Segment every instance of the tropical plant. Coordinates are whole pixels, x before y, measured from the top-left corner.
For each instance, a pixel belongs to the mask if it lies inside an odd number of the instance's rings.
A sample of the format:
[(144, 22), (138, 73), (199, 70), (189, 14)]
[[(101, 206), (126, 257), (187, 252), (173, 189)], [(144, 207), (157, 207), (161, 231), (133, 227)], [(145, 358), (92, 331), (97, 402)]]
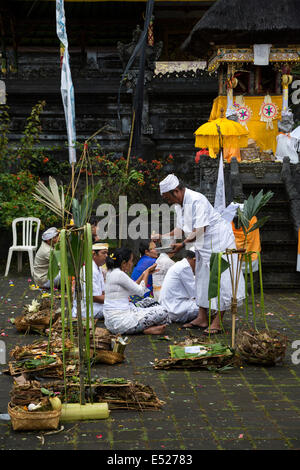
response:
[[(91, 227), (88, 222), (92, 211), (93, 204), (101, 189), (101, 183), (89, 185), (88, 184), (80, 202), (74, 197), (76, 190), (78, 179), (75, 186), (72, 181), (72, 196), (64, 192), (64, 188), (58, 185), (54, 178), (49, 178), (49, 189), (40, 181), (35, 189), (34, 198), (45, 205), (52, 211), (61, 218), (62, 227), (59, 242), (50, 255), (49, 275), (51, 290), (51, 317), (53, 309), (54, 289), (54, 280), (60, 269), (61, 277), (61, 311), (64, 373), (65, 391), (66, 393), (66, 372), (65, 343), (66, 331), (69, 330), (71, 341), (75, 341), (72, 325), (72, 276), (75, 280), (75, 290), (77, 310), (80, 393), (80, 403), (85, 405), (85, 380), (86, 374), (90, 387), (91, 385), (90, 331), (91, 324), (94, 336), (93, 296), (92, 287), (92, 238)], [(83, 295), (83, 288), (85, 292), (86, 312), (86, 334), (84, 337), (84, 322), (81, 311), (81, 303)], [(85, 151), (78, 164), (79, 173), (84, 160), (88, 158)], [(50, 346), (52, 324), (52, 319), (50, 325), (48, 350)], [(65, 313), (66, 309), (65, 295), (67, 299), (67, 305), (68, 317)], [(73, 225), (69, 225), (71, 216), (73, 220)]]
[[(237, 225), (242, 228), (244, 235), (244, 246), (238, 250), (234, 249), (228, 249), (224, 252), (220, 253), (212, 253), (210, 263), (211, 263), (209, 289), (209, 300), (218, 296), (218, 308), (220, 316), (220, 280), (222, 272), (229, 268), (230, 273), (232, 292), (231, 310), (232, 318), (232, 339), (231, 344), (234, 349), (235, 343), (235, 330), (237, 310), (237, 294), (242, 270), (243, 262), (245, 262), (245, 288), (246, 310), (248, 320), (248, 279), (247, 274), (249, 268), (250, 277), (253, 313), (254, 324), (256, 330), (255, 302), (253, 277), (251, 256), (253, 252), (247, 250), (247, 237), (253, 231), (263, 226), (269, 218), (268, 216), (262, 218), (253, 224), (250, 224), (251, 221), (268, 202), (273, 196), (273, 192), (270, 191), (264, 194), (262, 189), (254, 198), (251, 193), (248, 199), (244, 201), (243, 210), (238, 207), (237, 214), (238, 218)], [(261, 298), (261, 311), (267, 328), (266, 319), (264, 309), (264, 301), (262, 277), (261, 257), (259, 252), (257, 252), (259, 263), (259, 271)], [(211, 307), (209, 310), (209, 325), (211, 316)], [(227, 261), (221, 257), (226, 254)], [(235, 257), (237, 258), (237, 263), (234, 262)]]
[(69, 174), (69, 163), (65, 161), (57, 161), (57, 151), (62, 150), (63, 146), (50, 146), (44, 147), (40, 145), (40, 136), (42, 129), (41, 116), (46, 105), (46, 101), (40, 101), (33, 106), (30, 114), (26, 121), (21, 139), (16, 146), (10, 143), (10, 131), (12, 126), (8, 105), (0, 105), (0, 167), (1, 173), (8, 173), (11, 171), (28, 171), (33, 174), (38, 176), (57, 175), (61, 176)]
[(6, 228), (11, 227), (12, 221), (18, 217), (36, 217), (40, 219), (42, 228), (52, 226), (57, 224), (58, 218), (55, 214), (43, 205), (33, 199), (32, 194), (38, 182), (38, 177), (26, 170), (15, 173), (0, 173), (0, 226)]

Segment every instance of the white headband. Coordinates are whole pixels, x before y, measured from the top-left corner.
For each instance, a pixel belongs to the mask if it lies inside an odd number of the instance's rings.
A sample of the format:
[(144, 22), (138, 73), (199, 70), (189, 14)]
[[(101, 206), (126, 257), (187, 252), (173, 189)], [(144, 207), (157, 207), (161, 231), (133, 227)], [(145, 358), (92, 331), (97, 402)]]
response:
[(96, 251), (101, 250), (108, 250), (109, 246), (108, 244), (104, 243), (96, 243), (92, 245), (92, 250)]

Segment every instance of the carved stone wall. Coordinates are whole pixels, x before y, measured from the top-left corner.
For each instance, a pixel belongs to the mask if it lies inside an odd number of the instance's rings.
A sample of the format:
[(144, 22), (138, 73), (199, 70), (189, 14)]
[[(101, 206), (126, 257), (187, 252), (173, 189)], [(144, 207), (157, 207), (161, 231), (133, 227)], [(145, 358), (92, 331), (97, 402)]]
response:
[[(183, 179), (193, 185), (195, 149), (194, 144), (194, 131), (209, 118), (212, 101), (217, 95), (217, 81), (215, 76), (211, 76), (202, 71), (196, 71), (156, 75), (146, 83), (147, 105), (150, 133), (145, 132), (145, 138), (149, 139), (151, 147), (152, 158), (167, 157), (171, 152), (177, 163), (176, 170)], [(128, 145), (132, 113), (132, 91), (130, 87), (123, 86), (121, 92), (120, 122), (117, 116), (117, 97), (123, 66), (117, 52), (86, 57), (84, 62), (80, 53), (71, 53), (70, 61), (75, 93), (75, 103), (77, 140), (82, 141), (108, 123), (110, 132), (99, 136), (98, 140), (105, 153), (113, 152), (120, 156), (125, 153)], [(41, 119), (43, 130), (41, 138), (41, 145), (46, 146), (63, 145), (67, 140), (65, 122), (60, 92), (60, 71), (58, 53), (46, 52), (29, 52), (20, 54), (18, 72), (9, 74), (5, 79), (7, 91), (7, 100), (12, 118), (12, 138), (17, 141), (20, 137), (27, 117), (33, 105), (42, 98), (47, 103)], [(58, 158), (68, 158), (62, 151)], [(170, 171), (175, 170), (170, 166)]]

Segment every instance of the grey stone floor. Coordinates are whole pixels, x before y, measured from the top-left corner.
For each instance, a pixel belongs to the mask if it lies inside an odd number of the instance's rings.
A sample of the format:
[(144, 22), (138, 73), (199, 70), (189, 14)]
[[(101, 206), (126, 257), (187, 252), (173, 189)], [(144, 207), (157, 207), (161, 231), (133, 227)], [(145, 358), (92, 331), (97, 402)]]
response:
[[(285, 333), (290, 340), (284, 364), (269, 368), (253, 366), (245, 366), (219, 373), (202, 370), (181, 370), (159, 371), (153, 369), (152, 364), (155, 358), (167, 357), (169, 342), (158, 341), (156, 337), (139, 335), (131, 337), (131, 342), (126, 351), (126, 362), (115, 366), (98, 365), (93, 370), (99, 377), (124, 377), (151, 385), (160, 399), (166, 402), (161, 411), (152, 412), (112, 411), (109, 420), (67, 423), (62, 433), (46, 436), (44, 445), (38, 437), (41, 433), (14, 432), (9, 422), (0, 420), (0, 450), (24, 449), (87, 450), (194, 450), (272, 450), (300, 450), (300, 366), (292, 363), (292, 353), (300, 360), (300, 294), (296, 292), (267, 291), (265, 297), (268, 325)], [(20, 313), (23, 305), (36, 297), (36, 292), (29, 290), (29, 276), (10, 274), (8, 278), (0, 278), (0, 330), (6, 335), (0, 338), (6, 344), (7, 354), (14, 345), (28, 343), (39, 338), (35, 335), (20, 335), (8, 320)], [(0, 413), (6, 413), (12, 381), (11, 377), (0, 374)], [(170, 325), (167, 334), (173, 339), (183, 339), (188, 334), (177, 325)], [(223, 335), (223, 341), (230, 342), (230, 318), (228, 313), (224, 322), (227, 335)], [(299, 354), (291, 347), (294, 340), (299, 340)], [(238, 323), (242, 323), (244, 314), (241, 310)], [(200, 336), (199, 332), (192, 330), (193, 335)], [(1, 364), (0, 371), (7, 367)], [(11, 279), (15, 286), (10, 286)]]

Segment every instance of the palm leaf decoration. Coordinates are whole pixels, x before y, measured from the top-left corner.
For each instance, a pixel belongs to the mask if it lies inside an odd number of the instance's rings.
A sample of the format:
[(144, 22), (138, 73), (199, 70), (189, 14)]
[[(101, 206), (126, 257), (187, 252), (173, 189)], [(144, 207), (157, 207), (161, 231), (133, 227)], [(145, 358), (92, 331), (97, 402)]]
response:
[(81, 203), (75, 198), (72, 199), (72, 212), (75, 226), (80, 227), (84, 226), (88, 222), (90, 218), (94, 203), (102, 187), (102, 183), (98, 182), (95, 186), (87, 186), (83, 197)]
[(254, 198), (251, 194), (247, 200), (245, 200), (244, 205), (243, 211), (241, 211), (239, 207), (237, 212), (238, 218), (238, 225), (241, 226), (246, 237), (250, 232), (251, 232), (258, 228), (262, 227), (266, 223), (270, 216), (267, 216), (262, 218), (258, 221), (249, 229), (249, 225), (252, 218), (257, 215), (260, 210), (267, 204), (274, 194), (271, 190), (264, 194), (262, 189)]
[(33, 194), (34, 199), (48, 207), (52, 211), (63, 219), (65, 213), (70, 214), (65, 208), (65, 201), (63, 188), (61, 185), (61, 196), (60, 194), (58, 185), (55, 179), (50, 176), (49, 179), (49, 190), (46, 186), (42, 181), (39, 181), (36, 186), (35, 191)]

